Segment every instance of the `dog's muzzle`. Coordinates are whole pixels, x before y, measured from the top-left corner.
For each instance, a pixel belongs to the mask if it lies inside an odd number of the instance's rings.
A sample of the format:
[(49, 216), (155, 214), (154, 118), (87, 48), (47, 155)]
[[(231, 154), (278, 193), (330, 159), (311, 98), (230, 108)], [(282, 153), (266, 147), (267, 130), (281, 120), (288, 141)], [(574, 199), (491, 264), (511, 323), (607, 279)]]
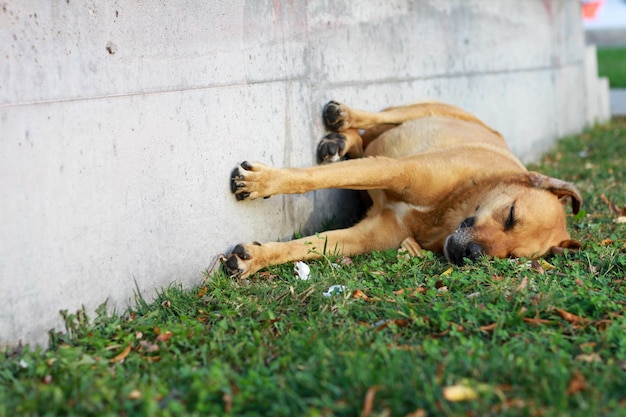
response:
[(466, 259), (473, 261), (479, 258), (484, 253), (481, 245), (472, 240), (471, 233), (471, 228), (475, 222), (475, 217), (471, 217), (464, 220), (454, 232), (446, 238), (444, 245), (444, 254), (448, 260), (452, 264), (460, 266), (463, 265)]

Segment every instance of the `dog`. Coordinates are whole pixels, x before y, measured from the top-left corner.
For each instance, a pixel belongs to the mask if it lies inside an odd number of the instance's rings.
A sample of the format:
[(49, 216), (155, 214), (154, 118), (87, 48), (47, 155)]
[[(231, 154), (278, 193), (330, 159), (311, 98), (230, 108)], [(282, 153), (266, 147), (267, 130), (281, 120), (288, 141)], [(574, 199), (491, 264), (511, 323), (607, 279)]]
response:
[(267, 266), (322, 257), (326, 250), (347, 256), (402, 247), (415, 254), (424, 249), (443, 253), (450, 263), (461, 266), (466, 260), (474, 261), (483, 255), (500, 258), (536, 258), (546, 254), (582, 249), (581, 243), (571, 238), (566, 229), (565, 198), (571, 198), (572, 213), (577, 214), (583, 201), (574, 184), (527, 170), (509, 149), (502, 135), (471, 114), (455, 106), (438, 102), (426, 102), (371, 112), (353, 109), (332, 100), (323, 109), (323, 119), (330, 133), (320, 141), (317, 151), (319, 160), (329, 163), (307, 168), (275, 168), (261, 163), (244, 161), (232, 171), (230, 179), (231, 190), (237, 200), (264, 198), (279, 194), (296, 194), (327, 188), (366, 190), (371, 198), (371, 206), (363, 220), (349, 228), (322, 233), (286, 242), (237, 244), (223, 263), (233, 277), (246, 277)]

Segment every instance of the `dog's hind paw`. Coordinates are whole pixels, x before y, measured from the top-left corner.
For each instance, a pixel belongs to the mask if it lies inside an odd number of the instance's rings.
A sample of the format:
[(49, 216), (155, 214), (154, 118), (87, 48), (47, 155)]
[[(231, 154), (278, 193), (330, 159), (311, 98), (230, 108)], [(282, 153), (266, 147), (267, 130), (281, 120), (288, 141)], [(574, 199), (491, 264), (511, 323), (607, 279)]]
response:
[(346, 154), (346, 138), (344, 135), (337, 133), (331, 133), (327, 135), (319, 142), (317, 150), (318, 163), (329, 162), (335, 162), (341, 159)]
[(323, 112), (323, 119), (326, 127), (330, 130), (336, 132), (342, 131), (350, 128), (350, 116), (345, 105), (339, 103), (335, 101), (329, 101), (325, 106)]

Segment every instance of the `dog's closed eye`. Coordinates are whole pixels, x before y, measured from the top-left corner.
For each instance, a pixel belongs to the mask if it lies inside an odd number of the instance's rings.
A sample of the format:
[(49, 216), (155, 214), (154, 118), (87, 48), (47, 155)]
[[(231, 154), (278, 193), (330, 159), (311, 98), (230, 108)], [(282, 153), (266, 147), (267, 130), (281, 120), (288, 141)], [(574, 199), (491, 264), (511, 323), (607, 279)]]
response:
[(510, 208), (509, 214), (506, 220), (504, 225), (506, 231), (512, 230), (517, 223), (517, 220), (515, 216), (515, 205), (513, 204)]

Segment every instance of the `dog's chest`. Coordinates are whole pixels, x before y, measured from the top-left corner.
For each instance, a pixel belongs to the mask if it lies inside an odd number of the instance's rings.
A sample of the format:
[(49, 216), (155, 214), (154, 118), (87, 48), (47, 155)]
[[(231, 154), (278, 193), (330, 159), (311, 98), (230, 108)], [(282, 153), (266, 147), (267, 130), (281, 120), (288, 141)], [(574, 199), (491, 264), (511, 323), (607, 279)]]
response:
[(439, 213), (435, 207), (427, 206), (420, 206), (400, 201), (386, 203), (386, 207), (394, 212), (395, 218), (399, 225), (419, 243), (422, 248), (437, 251), (441, 250), (444, 241), (454, 228), (446, 218), (445, 213)]
[(415, 233), (423, 229), (425, 225), (424, 223), (425, 219), (431, 217), (434, 209), (433, 207), (425, 206), (420, 206), (401, 201), (389, 202), (386, 207), (394, 212), (396, 220), (404, 229), (409, 229), (415, 236)]

